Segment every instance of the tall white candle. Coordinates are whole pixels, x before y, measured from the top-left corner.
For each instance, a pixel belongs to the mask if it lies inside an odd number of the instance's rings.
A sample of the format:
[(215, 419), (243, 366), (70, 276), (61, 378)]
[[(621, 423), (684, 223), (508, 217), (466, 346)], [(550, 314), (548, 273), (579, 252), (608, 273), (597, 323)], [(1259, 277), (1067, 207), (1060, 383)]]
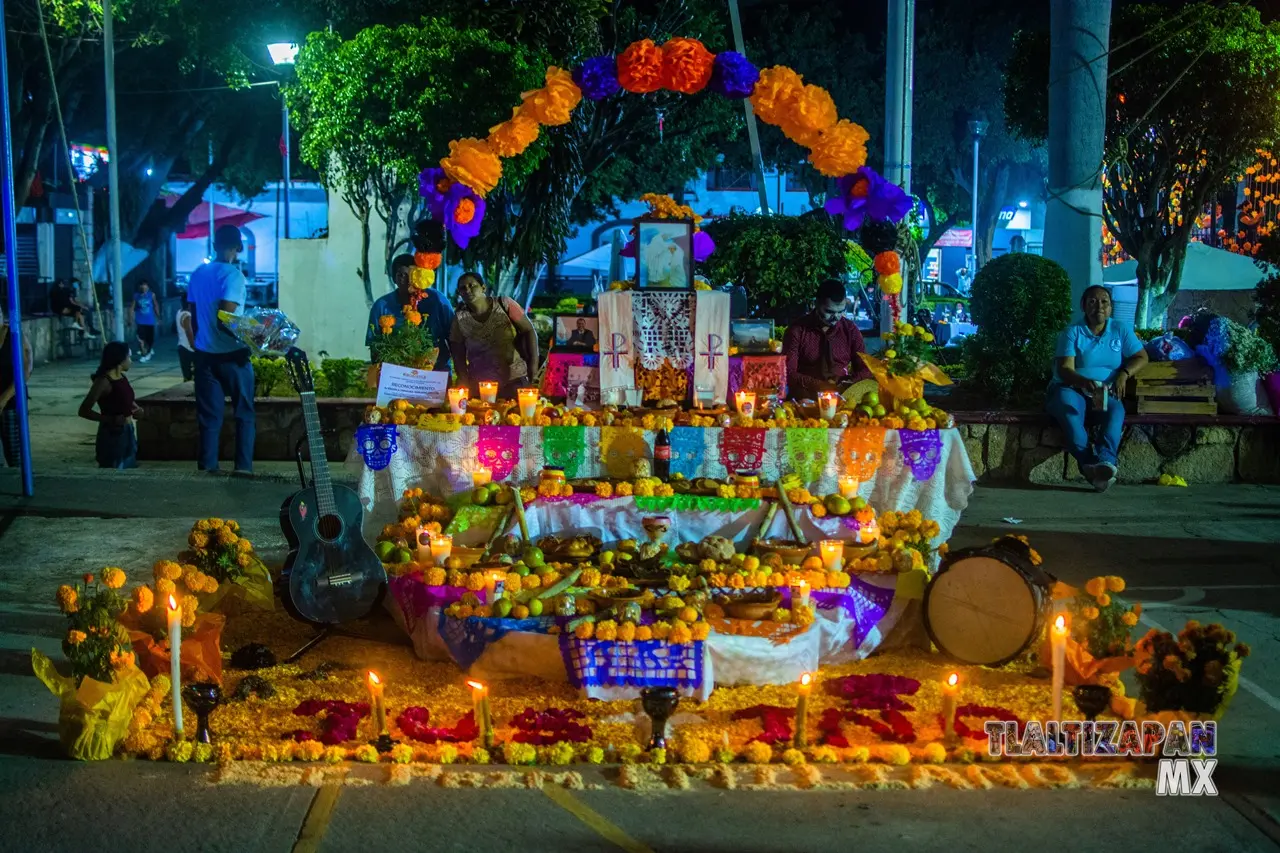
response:
[(1065, 614), (1060, 614), (1055, 618), (1051, 631), (1052, 657), (1053, 664), (1052, 675), (1052, 720), (1062, 722), (1062, 699), (1064, 680), (1066, 639), (1068, 635), (1067, 621)]
[(169, 595), (168, 600), (168, 631), (171, 661), (170, 670), (175, 735), (181, 737), (183, 733), (183, 723), (181, 693), (181, 670), (180, 657), (182, 626), (182, 610), (174, 595)]

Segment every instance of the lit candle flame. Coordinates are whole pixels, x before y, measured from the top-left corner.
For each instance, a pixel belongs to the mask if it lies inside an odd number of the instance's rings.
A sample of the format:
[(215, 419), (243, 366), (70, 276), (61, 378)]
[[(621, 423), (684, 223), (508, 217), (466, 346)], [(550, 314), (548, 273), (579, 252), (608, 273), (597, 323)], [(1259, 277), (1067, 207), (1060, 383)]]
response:
[(376, 673), (372, 671), (369, 671), (368, 676), (370, 683), (375, 685), (380, 684), (380, 680)]
[(168, 606), (170, 610), (177, 610), (179, 606), (177, 601), (173, 595), (168, 595)]
[(483, 690), (484, 686), (482, 683), (474, 681), (467, 681), (466, 684), (474, 690)]
[(800, 680), (800, 684), (806, 686), (811, 683), (812, 677), (809, 672), (806, 672), (801, 675)]
[(958, 673), (952, 672), (947, 679), (947, 684), (953, 687), (957, 685), (959, 677)]
[(1065, 632), (1066, 628), (1066, 619), (1065, 615), (1059, 614), (1054, 621), (1054, 630), (1060, 633)]

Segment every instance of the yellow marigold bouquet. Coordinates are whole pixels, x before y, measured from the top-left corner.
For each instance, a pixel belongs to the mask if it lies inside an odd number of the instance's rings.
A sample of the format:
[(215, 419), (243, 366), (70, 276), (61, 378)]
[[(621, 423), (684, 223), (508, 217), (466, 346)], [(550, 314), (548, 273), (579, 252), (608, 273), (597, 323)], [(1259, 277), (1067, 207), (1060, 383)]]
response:
[(179, 555), (181, 559), (194, 565), (203, 572), (213, 577), (217, 582), (243, 580), (259, 561), (249, 540), (240, 535), (240, 527), (236, 521), (212, 517), (195, 522), (188, 537), (189, 550)]
[(107, 567), (96, 577), (91, 574), (84, 575), (81, 583), (59, 586), (55, 596), (60, 609), (68, 618), (68, 633), (62, 644), (63, 651), (71, 665), (72, 672), (77, 684), (89, 677), (103, 682), (111, 682), (116, 672), (135, 663), (127, 631), (116, 621), (128, 604), (119, 591), (126, 579), (125, 574), (119, 567)]
[[(918, 509), (903, 513), (889, 510), (879, 516), (880, 534), (878, 542), (879, 550), (875, 557), (877, 570), (903, 572), (927, 567), (935, 550), (932, 542), (940, 534), (940, 527), (936, 521), (924, 518)], [(936, 549), (943, 554), (945, 544)]]
[(1185, 711), (1220, 718), (1237, 689), (1242, 660), (1251, 654), (1248, 645), (1238, 642), (1234, 633), (1219, 624), (1203, 625), (1192, 619), (1175, 638), (1170, 632), (1151, 630), (1136, 645), (1136, 668), (1141, 700), (1149, 711)]
[(1071, 629), (1077, 642), (1081, 643), (1091, 655), (1102, 658), (1129, 654), (1132, 650), (1130, 629), (1137, 625), (1141, 610), (1140, 603), (1129, 607), (1113, 596), (1125, 590), (1125, 582), (1120, 576), (1098, 576), (1089, 580), (1078, 594), (1067, 603), (1074, 616)]

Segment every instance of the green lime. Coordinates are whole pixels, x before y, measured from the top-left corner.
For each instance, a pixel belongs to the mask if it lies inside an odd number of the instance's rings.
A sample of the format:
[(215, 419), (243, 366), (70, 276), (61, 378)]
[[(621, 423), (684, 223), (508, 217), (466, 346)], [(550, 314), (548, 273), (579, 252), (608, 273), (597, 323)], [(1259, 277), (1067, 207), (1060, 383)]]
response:
[(398, 564), (405, 564), (412, 561), (412, 553), (406, 548), (399, 548), (394, 551), (392, 562)]
[(542, 550), (535, 546), (528, 546), (523, 550), (522, 558), (527, 565), (536, 569), (545, 565), (545, 556)]
[(509, 599), (503, 598), (493, 604), (493, 614), (499, 618), (505, 618), (510, 615), (512, 608), (512, 603)]
[(489, 505), (492, 494), (486, 487), (478, 487), (473, 490), (471, 500), (474, 505), (481, 506)]
[(540, 616), (543, 611), (543, 602), (541, 599), (533, 598), (527, 604), (530, 616)]
[(376, 550), (376, 554), (382, 562), (389, 562), (389, 559), (396, 549), (395, 541), (385, 540), (377, 543)]

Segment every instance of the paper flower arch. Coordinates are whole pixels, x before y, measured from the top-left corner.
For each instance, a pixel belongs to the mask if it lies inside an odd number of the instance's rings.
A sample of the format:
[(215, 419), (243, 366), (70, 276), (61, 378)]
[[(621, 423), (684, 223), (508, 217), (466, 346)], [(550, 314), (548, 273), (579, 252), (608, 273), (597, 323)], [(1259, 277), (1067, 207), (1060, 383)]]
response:
[[(449, 155), (441, 160), (439, 169), (426, 169), (420, 182), (422, 194), (455, 243), (464, 248), (479, 231), (486, 196), (502, 178), (502, 160), (519, 154), (536, 139), (541, 127), (566, 124), (584, 96), (596, 102), (623, 92), (642, 94), (665, 89), (691, 95), (707, 88), (727, 98), (748, 98), (760, 120), (779, 127), (786, 136), (809, 150), (809, 162), (818, 173), (831, 178), (848, 179), (865, 166), (869, 136), (864, 128), (839, 116), (833, 99), (824, 88), (804, 83), (802, 76), (784, 65), (758, 70), (744, 55), (731, 51), (713, 55), (698, 39), (678, 37), (659, 45), (648, 39), (634, 42), (615, 57), (606, 55), (588, 58), (571, 72), (552, 66), (546, 70), (544, 87), (522, 94), (522, 103), (508, 120), (492, 128), (486, 139), (468, 138), (451, 142)], [(846, 217), (846, 226), (853, 230), (847, 211), (829, 211)], [(869, 208), (863, 215), (875, 215)]]

